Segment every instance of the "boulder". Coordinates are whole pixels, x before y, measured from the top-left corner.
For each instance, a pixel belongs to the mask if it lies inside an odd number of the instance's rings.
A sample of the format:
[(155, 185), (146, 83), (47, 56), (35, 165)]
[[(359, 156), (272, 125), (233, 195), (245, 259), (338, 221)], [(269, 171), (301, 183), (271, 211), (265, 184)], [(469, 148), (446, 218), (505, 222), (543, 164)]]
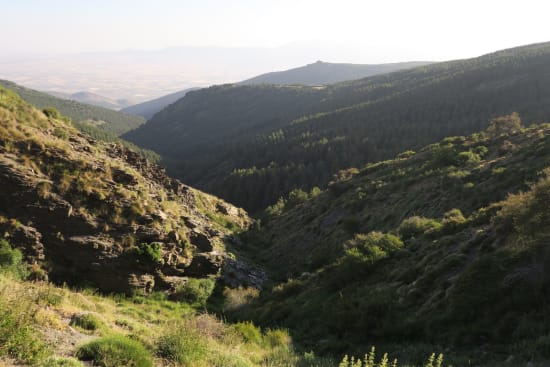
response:
[(201, 252), (209, 252), (213, 251), (213, 244), (210, 238), (206, 235), (202, 233), (196, 231), (192, 231), (190, 234), (189, 239), (191, 244), (195, 246), (196, 246), (200, 253)]
[(185, 275), (193, 277), (203, 277), (214, 274), (218, 273), (221, 267), (223, 262), (223, 258), (221, 255), (213, 253), (201, 253), (194, 256), (192, 261), (188, 268), (185, 269)]

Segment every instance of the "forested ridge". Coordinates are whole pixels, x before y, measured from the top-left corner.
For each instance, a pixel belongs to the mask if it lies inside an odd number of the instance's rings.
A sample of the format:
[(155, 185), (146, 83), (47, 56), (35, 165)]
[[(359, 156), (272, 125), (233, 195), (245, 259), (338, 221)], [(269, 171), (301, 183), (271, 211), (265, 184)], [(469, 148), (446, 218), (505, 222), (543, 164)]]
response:
[(4, 80), (0, 80), (0, 85), (16, 92), (23, 99), (27, 102), (39, 108), (53, 107), (60, 111), (63, 115), (71, 118), (73, 122), (93, 127), (103, 131), (112, 136), (117, 136), (136, 128), (146, 121), (141, 117), (136, 116), (102, 107), (56, 97), (52, 95), (24, 87), (10, 81)]
[(162, 156), (170, 172), (185, 181), (253, 211), (264, 208), (295, 188), (310, 189), (315, 186), (325, 186), (337, 170), (390, 157), (403, 150), (414, 149), (447, 136), (470, 133), (484, 128), (492, 117), (518, 111), (526, 124), (543, 121), (550, 116), (550, 44), (546, 43), (506, 50), (472, 59), (446, 62), (319, 88), (302, 86), (246, 86), (224, 85), (193, 92), (159, 113), (145, 125), (125, 135), (131, 142), (158, 151)]

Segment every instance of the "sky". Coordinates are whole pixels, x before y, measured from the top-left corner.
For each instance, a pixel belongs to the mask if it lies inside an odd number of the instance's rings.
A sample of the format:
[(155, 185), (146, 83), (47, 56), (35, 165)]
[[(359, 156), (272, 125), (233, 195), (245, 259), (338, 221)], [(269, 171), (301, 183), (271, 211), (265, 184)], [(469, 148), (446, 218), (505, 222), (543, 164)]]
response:
[[(67, 79), (69, 73), (46, 68), (36, 70), (36, 60), (47, 57), (50, 63), (62, 69), (78, 70), (80, 55), (102, 54), (105, 60), (124, 51), (130, 60), (129, 52), (138, 50), (155, 54), (186, 46), (208, 49), (231, 51), (218, 53), (191, 66), (185, 65), (186, 80), (180, 83), (189, 86), (199, 79), (204, 84), (228, 81), (270, 71), (293, 67), (320, 59), (331, 62), (376, 63), (418, 60), (439, 61), (472, 57), (505, 48), (550, 40), (547, 18), (550, 13), (550, 3), (543, 0), (476, 0), (449, 1), (445, 0), (255, 0), (100, 0), (86, 1), (64, 0), (0, 0), (3, 35), (0, 39), (0, 77), (21, 78), (32, 83), (37, 76)], [(268, 57), (258, 58), (255, 65), (221, 67), (228, 54), (261, 52), (277, 54), (276, 62)], [(102, 70), (89, 63), (82, 72), (96, 74)], [(150, 62), (136, 68), (152, 77)], [(25, 72), (20, 65), (26, 63), (31, 71)], [(162, 89), (177, 89), (180, 84)], [(115, 76), (119, 71), (109, 70)]]

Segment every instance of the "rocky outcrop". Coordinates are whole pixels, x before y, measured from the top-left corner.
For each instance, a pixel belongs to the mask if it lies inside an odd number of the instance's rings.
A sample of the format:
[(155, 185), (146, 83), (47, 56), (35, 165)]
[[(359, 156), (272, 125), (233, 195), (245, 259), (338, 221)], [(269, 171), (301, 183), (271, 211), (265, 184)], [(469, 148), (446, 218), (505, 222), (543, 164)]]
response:
[[(164, 169), (148, 161), (139, 154), (129, 149), (115, 144), (98, 142), (60, 121), (48, 118), (30, 107), (14, 99), (19, 108), (2, 110), (8, 118), (0, 120), (0, 205), (0, 234), (8, 239), (13, 246), (20, 248), (29, 262), (42, 267), (54, 282), (95, 286), (103, 291), (128, 293), (170, 289), (187, 277), (203, 277), (219, 273), (223, 264), (226, 238), (232, 238), (232, 232), (223, 225), (228, 221), (242, 228), (249, 226), (250, 220), (243, 210), (189, 187), (166, 175)], [(223, 218), (220, 225), (210, 218)], [(25, 131), (25, 135), (12, 133), (16, 131)], [(65, 129), (67, 134), (59, 134), (60, 129)]]
[(251, 287), (259, 289), (263, 289), (262, 288), (267, 279), (267, 275), (265, 271), (258, 267), (244, 261), (227, 257), (223, 263), (222, 274), (222, 279), (226, 285), (232, 288), (243, 287)]

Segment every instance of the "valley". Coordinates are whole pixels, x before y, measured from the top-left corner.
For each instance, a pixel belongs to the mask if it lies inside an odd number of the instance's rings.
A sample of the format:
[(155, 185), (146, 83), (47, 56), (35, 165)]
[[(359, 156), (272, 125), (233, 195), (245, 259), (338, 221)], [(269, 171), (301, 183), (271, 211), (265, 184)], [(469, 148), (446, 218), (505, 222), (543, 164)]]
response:
[[(503, 50), (475, 58), (445, 62), (362, 65), (377, 75), (355, 76), (361, 65), (320, 63), (262, 75), (239, 83), (189, 89), (117, 111), (48, 95), (3, 80), (0, 86), (0, 366), (281, 367), (545, 366), (550, 359), (549, 305), (550, 150), (550, 42)], [(324, 79), (308, 82), (313, 66)]]

